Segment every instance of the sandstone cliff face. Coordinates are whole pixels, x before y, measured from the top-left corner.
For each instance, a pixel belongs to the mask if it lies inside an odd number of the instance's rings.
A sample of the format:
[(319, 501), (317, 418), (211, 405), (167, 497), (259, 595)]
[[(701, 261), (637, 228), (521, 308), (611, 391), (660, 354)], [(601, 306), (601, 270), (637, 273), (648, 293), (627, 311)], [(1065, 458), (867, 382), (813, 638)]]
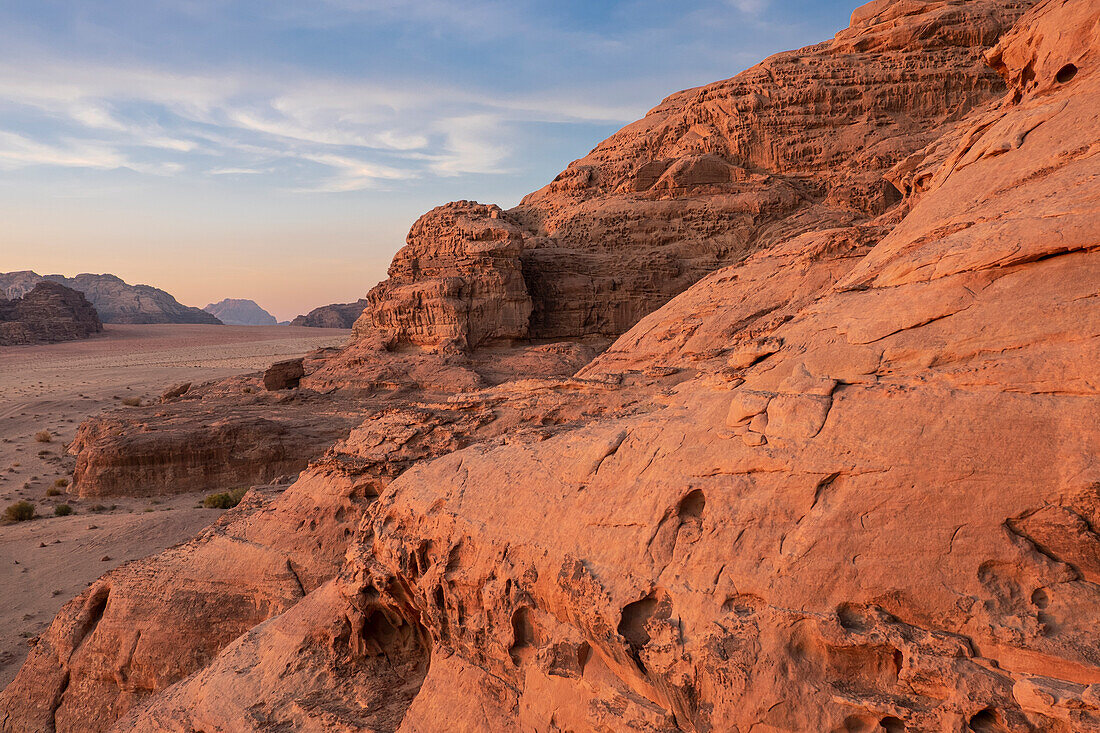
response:
[(40, 276), (31, 271), (0, 274), (0, 291), (7, 293), (9, 298), (16, 297), (43, 280), (56, 282), (83, 294), (93, 305), (104, 323), (179, 323), (216, 324), (220, 323), (217, 318), (201, 309), (182, 305), (167, 292), (147, 285), (130, 285), (114, 275), (84, 273), (71, 278), (60, 275)]
[(368, 305), (368, 301), (363, 298), (354, 303), (338, 304), (332, 304), (315, 308), (306, 314), (297, 316), (291, 321), (291, 325), (321, 328), (331, 328), (350, 329)]
[(277, 325), (278, 321), (275, 317), (252, 300), (227, 298), (217, 303), (208, 304), (202, 310), (214, 316), (221, 322), (228, 325)]
[(78, 458), (69, 491), (82, 497), (153, 496), (193, 491), (218, 490), (267, 482), (305, 469), (311, 457), (317, 456), (361, 421), (361, 411), (345, 399), (334, 399), (310, 390), (267, 391), (259, 374), (193, 387), (166, 403), (114, 409), (81, 424), (68, 451)]
[[(468, 203), (453, 204), (426, 215), (410, 234), (410, 252), (398, 253), (389, 283), (402, 294), (376, 291), (360, 326), (375, 325), (386, 334), (409, 335), (413, 343), (461, 343), (462, 302), (482, 304), (487, 297), (516, 304), (494, 327), (508, 337), (573, 338), (583, 334), (618, 335), (708, 273), (802, 232), (853, 223), (881, 213), (902, 196), (882, 174), (936, 137), (939, 129), (1004, 90), (1002, 79), (982, 62), (981, 54), (1029, 5), (1025, 0), (998, 0), (990, 2), (915, 2), (870, 4), (855, 14), (853, 26), (829, 42), (772, 57), (732, 79), (672, 95), (641, 120), (621, 130), (498, 220), (509, 224), (509, 251), (517, 248), (531, 311), (529, 319), (519, 278), (495, 273), (482, 285), (455, 261), (455, 243), (473, 223), (454, 212), (470, 212)], [(400, 319), (416, 318), (416, 324), (397, 324)], [(498, 257), (486, 272), (497, 273)], [(481, 286), (485, 293), (461, 292)]]
[[(419, 230), (451, 242), (438, 258), (414, 236), (360, 327), (360, 343), (307, 368), (301, 389), (354, 390), (362, 422), (287, 489), (262, 489), (192, 543), (114, 571), (65, 607), (0, 700), (4, 730), (141, 730), (472, 730), (1081, 731), (1100, 730), (1100, 638), (1096, 629), (1100, 508), (1100, 306), (1100, 8), (1088, 0), (1043, 0), (1021, 17), (1016, 4), (876, 1), (853, 14), (853, 27), (831, 43), (854, 63), (876, 49), (945, 38), (993, 47), (986, 58), (1007, 80), (1001, 99), (949, 116), (896, 149), (879, 173), (906, 197), (895, 205), (838, 219), (822, 201), (781, 224), (731, 266), (714, 272), (647, 316), (571, 378), (560, 370), (594, 355), (585, 344), (466, 347), (517, 337), (524, 292), (531, 301), (526, 337), (537, 335), (538, 283), (518, 252), (525, 291), (511, 275), (513, 230), (528, 226), (517, 213), (460, 204), (422, 219)], [(862, 187), (838, 174), (826, 195)], [(406, 313), (381, 307), (401, 299), (423, 310)]]
[(39, 282), (23, 295), (12, 300), (0, 298), (0, 346), (58, 342), (86, 338), (102, 331), (102, 325), (96, 311), (81, 293), (52, 282)]
[(397, 253), (389, 269), (389, 278), (367, 294), (369, 305), (354, 325), (356, 336), (367, 341), (378, 340), (390, 349), (406, 344), (431, 350), (470, 349), (486, 344), (526, 338), (532, 306), (520, 262), (524, 231), (498, 207), (463, 201), (440, 207), (421, 217), (409, 231), (408, 244)]

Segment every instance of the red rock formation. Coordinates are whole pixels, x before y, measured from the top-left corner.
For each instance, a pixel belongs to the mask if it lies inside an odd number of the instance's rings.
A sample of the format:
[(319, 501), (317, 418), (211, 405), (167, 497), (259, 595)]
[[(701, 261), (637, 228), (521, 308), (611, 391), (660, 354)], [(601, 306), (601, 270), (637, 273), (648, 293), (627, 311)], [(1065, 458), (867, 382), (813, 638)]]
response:
[(83, 273), (71, 278), (60, 275), (41, 276), (30, 270), (8, 273), (0, 273), (0, 294), (6, 294), (9, 298), (19, 296), (29, 291), (36, 284), (43, 281), (55, 282), (84, 294), (104, 323), (191, 323), (216, 325), (221, 323), (217, 318), (201, 309), (182, 305), (167, 292), (147, 285), (129, 285), (115, 275)]
[(389, 269), (389, 278), (368, 293), (369, 306), (354, 326), (357, 337), (366, 340), (379, 340), (391, 348), (405, 344), (436, 350), (475, 348), (484, 344), (526, 338), (531, 307), (519, 258), (523, 237), (522, 230), (499, 207), (462, 201), (437, 208), (421, 217), (409, 231), (408, 244), (397, 253)]
[(279, 361), (270, 366), (264, 373), (263, 381), (265, 389), (273, 391), (298, 388), (301, 380), (305, 373), (302, 358)]
[[(0, 701), (2, 729), (115, 730), (505, 730), (1100, 731), (1099, 563), (1100, 408), (1100, 186), (1100, 8), (1088, 0), (1044, 0), (1018, 20), (987, 56), (1009, 83), (1003, 101), (936, 117), (943, 127), (902, 130), (920, 142), (892, 141), (887, 175), (907, 197), (875, 217), (873, 208), (838, 219), (828, 199), (867, 198), (862, 163), (823, 181), (812, 206), (759, 235), (740, 262), (709, 275), (642, 320), (573, 378), (516, 379), (504, 353), (525, 354), (512, 363), (551, 371), (588, 354), (555, 345), (455, 353), (517, 326), (512, 256), (486, 257), (473, 243), (509, 241), (522, 216), (459, 206), (433, 238), (457, 230), (444, 256), (411, 246), (360, 328), (361, 342), (307, 371), (302, 388), (352, 387), (370, 415), (281, 495), (254, 494), (217, 526), (186, 546), (112, 572), (62, 611)], [(875, 49), (991, 43), (1020, 9), (1007, 3), (878, 1), (854, 13), (852, 27), (819, 52), (861, 68)], [(698, 150), (676, 168), (647, 167), (644, 177), (692, 186), (721, 185), (721, 164)], [(532, 308), (527, 335), (537, 334), (539, 292), (524, 250), (519, 255)], [(421, 317), (382, 307), (400, 300), (422, 304)], [(791, 165), (798, 145), (760, 148)], [(577, 194), (596, 212), (600, 192)], [(477, 294), (477, 309), (447, 293)], [(561, 221), (580, 227), (578, 209)]]
[(82, 294), (59, 284), (42, 280), (21, 296), (11, 301), (0, 296), (0, 346), (56, 342), (86, 338), (103, 330), (100, 320), (95, 310)]
[(883, 175), (894, 165), (939, 136), (941, 128), (1004, 89), (1000, 77), (984, 65), (980, 54), (1027, 8), (1027, 0), (986, 0), (962, 3), (917, 2), (869, 4), (855, 13), (852, 27), (829, 42), (772, 57), (732, 79), (672, 95), (641, 120), (621, 130), (509, 212), (459, 201), (422, 216), (409, 234), (409, 245), (396, 256), (388, 280), (372, 292), (358, 332), (435, 349), (442, 344), (473, 348), (486, 339), (573, 338), (587, 333), (616, 336), (709, 272), (803, 232), (852, 223), (882, 213), (902, 196)]
[(350, 329), (368, 305), (367, 299), (360, 299), (354, 303), (340, 304), (332, 304), (315, 308), (306, 314), (297, 316), (292, 320), (290, 325), (323, 328), (331, 328)]
[(193, 387), (161, 404), (111, 410), (81, 424), (69, 451), (77, 456), (71, 491), (83, 497), (152, 496), (192, 491), (219, 490), (267, 482), (305, 469), (311, 457), (317, 456), (360, 421), (360, 414), (348, 401), (304, 390), (266, 392), (256, 376)]

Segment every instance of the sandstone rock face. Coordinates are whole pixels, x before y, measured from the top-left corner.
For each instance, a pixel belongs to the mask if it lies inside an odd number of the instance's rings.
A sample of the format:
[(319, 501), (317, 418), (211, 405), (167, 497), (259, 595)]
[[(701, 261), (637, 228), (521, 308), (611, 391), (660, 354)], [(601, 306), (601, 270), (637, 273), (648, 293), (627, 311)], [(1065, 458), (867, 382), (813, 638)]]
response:
[(308, 391), (266, 392), (258, 377), (248, 377), (211, 385), (193, 387), (161, 404), (144, 407), (115, 409), (82, 424), (68, 450), (77, 456), (71, 491), (83, 497), (152, 496), (193, 491), (218, 490), (267, 482), (284, 475), (303, 471), (311, 458), (318, 455), (360, 421), (346, 400), (334, 400)]
[(0, 297), (12, 300), (19, 298), (32, 290), (44, 278), (31, 271), (17, 271), (0, 275)]
[(803, 232), (848, 224), (882, 213), (901, 196), (882, 176), (885, 171), (938, 136), (938, 129), (1004, 89), (999, 77), (983, 65), (980, 50), (1008, 28), (1029, 3), (1014, 0), (999, 2), (906, 2), (865, 5), (850, 28), (829, 42), (772, 57), (732, 79), (672, 95), (643, 119), (619, 131), (509, 213), (532, 231), (522, 257), (534, 305), (530, 333), (538, 338), (590, 333), (616, 335), (708, 273)]
[[(1098, 413), (1100, 218), (1098, 178), (1100, 7), (1081, 1), (1040, 3), (990, 54), (1008, 70), (1046, 67), (1052, 74), (1036, 84), (1013, 82), (1004, 105), (972, 114), (952, 136), (955, 154), (935, 164), (906, 216), (869, 250), (859, 229), (808, 234), (708, 278), (647, 318), (578, 376), (609, 381), (656, 369), (691, 375), (665, 393), (663, 406), (631, 417), (599, 420), (531, 445), (476, 446), (408, 470), (382, 494), (360, 536), (358, 588), (393, 594), (384, 604), (425, 627), (435, 642), (429, 671), (400, 729), (437, 730), (453, 709), (472, 710), (470, 729), (909, 730), (1087, 731), (1100, 729), (1100, 641), (1092, 621), (1100, 607), (1092, 572), (1100, 493)], [(1071, 80), (1056, 80), (1067, 57), (1079, 68)]]
[(524, 231), (498, 207), (463, 201), (440, 207), (421, 217), (410, 230), (407, 245), (398, 252), (390, 266), (389, 278), (368, 293), (369, 307), (355, 323), (356, 336), (365, 340), (379, 339), (390, 348), (407, 345), (433, 350), (474, 348), (487, 344), (525, 338), (532, 307), (519, 258)]
[(49, 343), (86, 338), (102, 331), (102, 325), (96, 311), (81, 293), (52, 282), (39, 282), (23, 295), (12, 300), (0, 298), (0, 345), (11, 345)]
[[(709, 274), (637, 323), (605, 351), (601, 342), (538, 343), (541, 282), (525, 259), (530, 228), (518, 214), (464, 203), (428, 215), (361, 320), (357, 344), (307, 362), (300, 391), (348, 402), (358, 424), (288, 487), (258, 489), (214, 527), (186, 545), (113, 571), (65, 607), (0, 700), (0, 730), (355, 730), (926, 731), (1100, 731), (1100, 462), (1100, 147), (1100, 7), (1089, 0), (1044, 0), (1027, 12), (1012, 3), (876, 1), (854, 12), (852, 28), (817, 49), (831, 62), (845, 57), (855, 71), (914, 45), (976, 59), (980, 45), (1004, 79), (1001, 98), (903, 129), (878, 171), (905, 198), (840, 217), (821, 199), (757, 237), (733, 264)], [(675, 164), (638, 167), (642, 185), (721, 186), (722, 166), (704, 149)], [(936, 89), (922, 56), (909, 57), (909, 74), (929, 73), (925, 85), (876, 92), (935, 96), (998, 81), (943, 52), (947, 83)], [(817, 176), (825, 199), (845, 200), (871, 168), (841, 158)], [(810, 162), (782, 134), (746, 158)], [(161, 420), (196, 399), (223, 410), (228, 383), (190, 390)], [(641, 150), (659, 149), (666, 129), (649, 117), (636, 131)], [(519, 332), (521, 291), (531, 300), (525, 343), (507, 344)], [(592, 212), (621, 193), (586, 192)], [(512, 277), (514, 235), (524, 290)], [(425, 241), (452, 242), (437, 258)]]
[(365, 298), (352, 303), (342, 304), (332, 304), (315, 308), (307, 314), (298, 316), (291, 321), (291, 325), (321, 328), (331, 328), (350, 329), (369, 304)]
[(221, 322), (228, 325), (277, 325), (278, 321), (275, 317), (252, 300), (227, 298), (219, 302), (208, 304), (202, 310), (214, 316)]
[(292, 389), (297, 389), (304, 374), (303, 359), (298, 358), (275, 363), (265, 371), (263, 379), (264, 387), (269, 391)]
[(83, 294), (93, 305), (104, 323), (179, 323), (216, 324), (221, 323), (217, 318), (201, 309), (182, 305), (167, 292), (147, 285), (129, 285), (116, 276), (108, 274), (80, 274), (72, 278), (56, 275), (40, 276), (30, 270), (0, 275), (0, 291), (6, 292), (9, 298), (17, 297), (43, 279), (57, 282)]
[(388, 280), (372, 290), (355, 330), (360, 341), (427, 348), (475, 348), (484, 342), (523, 338), (575, 338), (582, 335), (615, 336), (710, 272), (804, 232), (856, 224), (880, 214), (900, 200), (902, 193), (886, 172), (941, 135), (942, 127), (1004, 91), (1003, 80), (983, 62), (982, 53), (1028, 6), (1028, 0), (980, 0), (948, 3), (920, 1), (864, 5), (853, 17), (853, 25), (831, 41), (772, 57), (735, 78), (672, 95), (641, 120), (621, 130), (510, 211), (465, 201), (452, 203), (426, 214), (411, 229), (407, 246), (395, 257)]

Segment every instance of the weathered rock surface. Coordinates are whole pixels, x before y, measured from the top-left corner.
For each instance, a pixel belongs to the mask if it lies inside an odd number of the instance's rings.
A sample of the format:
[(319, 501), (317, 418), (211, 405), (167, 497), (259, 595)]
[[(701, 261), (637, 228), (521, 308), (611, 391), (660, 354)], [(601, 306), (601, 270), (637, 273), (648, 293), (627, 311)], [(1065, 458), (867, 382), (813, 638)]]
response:
[(301, 380), (305, 373), (302, 358), (277, 362), (264, 371), (263, 382), (265, 389), (269, 391), (274, 391), (298, 388)]
[(58, 342), (86, 338), (102, 331), (102, 325), (96, 311), (81, 293), (52, 282), (39, 282), (28, 291), (13, 300), (0, 297), (0, 346)]
[(133, 324), (166, 323), (219, 324), (219, 319), (201, 309), (182, 305), (167, 292), (147, 285), (130, 285), (114, 275), (84, 273), (71, 278), (60, 275), (41, 276), (29, 271), (0, 274), (0, 292), (6, 293), (9, 298), (17, 297), (43, 280), (57, 282), (83, 294), (95, 308), (103, 323), (128, 323)]
[(278, 325), (277, 319), (254, 301), (247, 299), (239, 299), (227, 298), (217, 303), (208, 304), (202, 310), (214, 316), (222, 323), (228, 325)]
[[(548, 284), (529, 267), (529, 222), (518, 213), (463, 203), (427, 214), (359, 323), (357, 344), (307, 363), (300, 390), (356, 404), (359, 424), (288, 488), (254, 491), (215, 527), (186, 545), (114, 571), (65, 607), (0, 700), (3, 730), (287, 730), (1002, 731), (1100, 731), (1100, 461), (1100, 7), (1089, 0), (1044, 0), (1022, 16), (1016, 3), (876, 1), (854, 12), (852, 28), (818, 47), (811, 67), (837, 63), (826, 79), (863, 79), (877, 100), (997, 88), (999, 82), (970, 63), (983, 45), (1005, 81), (1000, 100), (961, 96), (955, 108), (898, 130), (883, 161), (870, 166), (842, 156), (815, 173), (813, 205), (757, 235), (731, 266), (711, 273), (655, 311), (633, 304), (639, 322), (598, 357), (602, 343), (542, 344), (530, 340), (559, 326), (578, 338), (609, 322), (602, 288), (586, 284), (600, 317), (538, 320)], [(713, 118), (730, 130), (747, 114), (745, 156), (755, 164), (816, 165), (795, 141), (803, 128), (781, 115), (763, 119), (750, 109)], [(669, 188), (720, 185), (720, 165), (699, 156), (644, 175)], [(658, 150), (668, 136), (659, 119), (634, 126), (638, 151)], [(912, 46), (923, 48), (896, 76), (859, 75)], [(850, 119), (828, 108), (816, 150), (830, 148)], [(796, 109), (799, 89), (753, 75), (744, 77)], [(857, 138), (875, 105), (838, 93), (854, 111)], [(874, 204), (875, 171), (905, 197)], [(581, 193), (593, 213), (620, 193)], [(608, 173), (636, 169), (608, 153)], [(864, 202), (843, 217), (830, 201), (852, 201)], [(206, 386), (212, 407), (228, 388)], [(938, 88), (929, 58), (945, 71)], [(437, 258), (427, 240), (448, 243)]]
[[(909, 2), (867, 6), (833, 41), (772, 57), (732, 79), (672, 95), (640, 121), (627, 126), (507, 213), (459, 201), (425, 215), (409, 234), (409, 246), (395, 257), (391, 278), (368, 296), (371, 304), (358, 324), (360, 333), (429, 347), (464, 344), (469, 314), (481, 318), (487, 334), (476, 333), (467, 346), (475, 347), (481, 338), (572, 338), (586, 333), (615, 337), (708, 273), (806, 231), (851, 224), (881, 213), (902, 196), (883, 174), (940, 135), (943, 127), (1004, 90), (1003, 80), (983, 63), (981, 54), (1028, 6), (1027, 0), (980, 0), (969, 2)], [(480, 236), (503, 247), (488, 259), (469, 248)]]
[(315, 308), (306, 314), (297, 316), (291, 321), (291, 325), (322, 328), (331, 328), (350, 329), (368, 305), (368, 301), (364, 298), (353, 303), (339, 304), (332, 304)]
[(297, 474), (334, 442), (361, 421), (361, 412), (346, 400), (335, 399), (307, 390), (266, 392), (259, 375), (192, 387), (160, 404), (114, 409), (82, 424), (68, 450), (78, 457), (70, 491), (83, 497), (120, 495), (145, 496), (231, 488), (263, 483), (288, 474)]
[(396, 254), (389, 270), (389, 278), (367, 293), (369, 306), (355, 323), (355, 333), (362, 339), (379, 339), (389, 348), (407, 345), (434, 350), (462, 349), (526, 338), (532, 307), (520, 261), (524, 232), (500, 207), (462, 201), (439, 207), (421, 217), (411, 228), (407, 245)]

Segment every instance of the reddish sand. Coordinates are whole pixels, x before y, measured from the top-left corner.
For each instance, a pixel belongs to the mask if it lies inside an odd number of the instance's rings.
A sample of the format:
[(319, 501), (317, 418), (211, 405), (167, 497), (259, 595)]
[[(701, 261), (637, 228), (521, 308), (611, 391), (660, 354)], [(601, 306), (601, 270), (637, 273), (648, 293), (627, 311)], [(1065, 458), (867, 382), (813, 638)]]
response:
[[(64, 495), (49, 497), (45, 492), (70, 478), (75, 460), (64, 451), (81, 420), (130, 398), (155, 399), (171, 384), (187, 381), (198, 382), (265, 368), (273, 362), (347, 340), (348, 331), (297, 327), (241, 327), (194, 325), (107, 325), (103, 335), (87, 340), (40, 346), (0, 348), (0, 508), (23, 498), (35, 504), (39, 519), (19, 524), (0, 523), (0, 587), (4, 588), (4, 603), (0, 605), (0, 688), (9, 683), (27, 653), (27, 640), (43, 630), (62, 605), (102, 573), (126, 561), (139, 558), (189, 538), (221, 513), (197, 507), (203, 496), (192, 494), (161, 501), (121, 498), (100, 502)], [(68, 517), (54, 517), (54, 506), (64, 503), (71, 505), (76, 513)], [(38, 442), (34, 436), (42, 430), (52, 434), (49, 442)], [(92, 512), (95, 504), (106, 505), (107, 511)]]

